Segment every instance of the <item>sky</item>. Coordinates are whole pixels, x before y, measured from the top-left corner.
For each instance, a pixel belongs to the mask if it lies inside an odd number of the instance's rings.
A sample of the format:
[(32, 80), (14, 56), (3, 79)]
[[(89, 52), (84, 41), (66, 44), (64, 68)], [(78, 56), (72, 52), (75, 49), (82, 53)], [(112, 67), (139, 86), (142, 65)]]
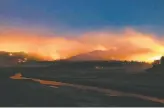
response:
[(60, 29), (76, 29), (80, 30), (95, 29), (100, 29), (108, 27), (119, 28), (125, 27), (127, 26), (139, 28), (140, 27), (147, 29), (152, 29), (153, 31), (158, 33), (163, 31), (164, 23), (163, 19), (164, 19), (164, 0), (0, 0), (0, 13), (1, 23), (5, 22), (12, 23), (16, 25), (20, 25), (21, 23), (32, 24), (36, 26), (45, 26), (51, 28), (58, 29), (54, 27), (60, 27)]
[[(73, 45), (68, 49), (59, 48), (63, 51), (62, 55), (57, 49), (53, 50), (53, 54), (57, 54), (59, 56), (63, 55), (63, 53), (74, 52), (74, 53), (67, 54), (70, 56), (79, 54), (87, 52), (93, 50), (87, 50), (83, 48), (79, 51), (76, 50), (85, 46), (89, 47), (94, 46), (101, 46), (101, 48), (109, 50), (110, 49), (106, 47), (120, 47), (117, 49), (121, 49), (121, 44), (128, 46), (129, 42), (134, 44), (135, 43), (128, 39), (130, 34), (133, 36), (134, 40), (139, 37), (141, 38), (138, 40), (144, 40), (142, 44), (147, 41), (147, 44), (143, 46), (148, 46), (149, 41), (152, 40), (153, 46), (148, 49), (153, 53), (152, 57), (160, 56), (163, 55), (163, 42), (163, 38), (164, 30), (163, 32), (164, 24), (164, 1), (162, 0), (0, 0), (0, 36), (1, 40), (11, 40), (10, 44), (12, 44), (11, 46), (5, 41), (6, 43), (0, 45), (1, 50), (5, 50), (9, 49), (15, 51), (14, 49), (20, 50), (27, 51), (27, 48), (17, 48), (20, 44), (12, 48), (15, 41), (17, 43), (24, 40), (24, 38), (31, 38), (28, 40), (38, 40), (44, 46), (48, 44), (44, 40), (55, 40), (51, 44), (54, 48), (54, 42), (58, 43), (56, 46), (63, 46), (69, 43)], [(35, 42), (24, 42), (21, 44), (28, 43), (24, 46), (28, 47), (29, 52), (29, 47), (34, 46)], [(142, 47), (137, 44), (135, 44), (135, 49)], [(101, 37), (100, 35), (104, 35), (98, 40), (94, 40), (93, 38)], [(111, 37), (116, 43), (111, 45)], [(81, 47), (74, 48), (75, 43), (79, 45)], [(153, 48), (160, 49), (160, 51), (155, 51), (151, 49)], [(115, 41), (126, 40), (125, 42), (121, 43)], [(39, 49), (37, 45), (33, 50)], [(16, 40), (12, 42), (11, 38)], [(144, 39), (148, 37), (150, 40)], [(56, 38), (60, 40), (56, 42)], [(52, 50), (49, 46), (48, 49)], [(39, 39), (44, 37), (45, 39)], [(110, 42), (106, 42), (107, 39)]]

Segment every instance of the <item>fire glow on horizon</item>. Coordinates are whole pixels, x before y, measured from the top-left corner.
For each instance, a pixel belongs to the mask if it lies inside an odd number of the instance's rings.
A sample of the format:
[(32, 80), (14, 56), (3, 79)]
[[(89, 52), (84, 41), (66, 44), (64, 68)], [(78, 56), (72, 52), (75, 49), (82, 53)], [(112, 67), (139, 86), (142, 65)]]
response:
[(115, 59), (122, 60), (130, 60), (145, 61), (150, 62), (161, 57), (164, 53), (164, 48), (163, 44), (164, 40), (152, 34), (146, 34), (136, 31), (133, 29), (125, 29), (124, 31), (120, 32), (111, 32), (106, 31), (92, 32), (86, 32), (82, 34), (78, 34), (78, 36), (70, 37), (65, 36), (61, 36), (54, 34), (54, 36), (50, 36), (44, 34), (21, 31), (22, 30), (16, 29), (18, 30), (6, 30), (0, 31), (0, 50), (3, 51), (14, 52), (18, 52), (22, 51), (22, 52), (35, 54), (40, 56), (41, 57), (45, 60), (51, 60), (64, 59), (80, 54), (90, 52), (96, 50), (108, 51), (109, 53), (110, 54), (100, 55), (105, 58), (102, 59), (105, 60), (109, 60), (109, 57), (114, 57)]

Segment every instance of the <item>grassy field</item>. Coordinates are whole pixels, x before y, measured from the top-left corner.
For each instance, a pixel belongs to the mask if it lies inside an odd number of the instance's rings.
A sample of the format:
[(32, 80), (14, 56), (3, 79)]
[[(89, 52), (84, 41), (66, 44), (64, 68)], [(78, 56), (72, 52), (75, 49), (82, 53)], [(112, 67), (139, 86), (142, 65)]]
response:
[(82, 67), (82, 68), (78, 67), (64, 68), (55, 67), (23, 68), (0, 68), (0, 76), (1, 84), (0, 82), (1, 87), (0, 92), (1, 93), (0, 106), (164, 106), (164, 104), (159, 102), (155, 102), (150, 100), (145, 100), (140, 98), (128, 96), (118, 96), (114, 94), (110, 94), (102, 93), (96, 91), (90, 90), (80, 89), (72, 87), (64, 86), (55, 87), (47, 85), (44, 85), (34, 81), (26, 79), (27, 80), (18, 80), (10, 79), (10, 77), (17, 73), (21, 73), (24, 77), (31, 78), (35, 78), (45, 80), (58, 81), (66, 83), (77, 84), (95, 87), (102, 88), (111, 89), (119, 91), (122, 91), (126, 93), (134, 93), (148, 96), (152, 96), (158, 98), (162, 100), (164, 97), (163, 92), (164, 88), (163, 81), (164, 74), (159, 72), (155, 73), (151, 73), (144, 71), (145, 67), (141, 66), (134, 66), (114, 67), (98, 68), (98, 69), (94, 67), (90, 68), (86, 67), (86, 68)]

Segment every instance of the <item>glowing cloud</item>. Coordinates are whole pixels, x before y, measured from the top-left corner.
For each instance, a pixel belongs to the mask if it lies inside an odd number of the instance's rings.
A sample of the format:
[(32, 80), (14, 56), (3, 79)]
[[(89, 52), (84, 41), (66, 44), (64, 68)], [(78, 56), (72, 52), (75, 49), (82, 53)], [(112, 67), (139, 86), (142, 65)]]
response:
[(145, 33), (138, 32), (132, 29), (126, 29), (121, 32), (115, 32), (117, 31), (112, 32), (104, 31), (91, 32), (87, 32), (82, 34), (78, 34), (76, 37), (60, 36), (55, 34), (51, 36), (45, 34), (30, 32), (23, 31), (18, 29), (14, 30), (10, 29), (12, 30), (6, 30), (0, 31), (0, 51), (18, 52), (22, 51), (28, 53), (36, 54), (47, 60), (65, 59), (79, 54), (91, 52), (95, 50), (100, 50), (106, 53), (101, 53), (103, 58), (107, 60), (114, 56), (115, 59), (124, 60), (129, 60), (148, 61), (152, 61), (158, 57), (164, 54), (164, 52), (163, 39), (160, 38), (152, 34), (143, 34)]

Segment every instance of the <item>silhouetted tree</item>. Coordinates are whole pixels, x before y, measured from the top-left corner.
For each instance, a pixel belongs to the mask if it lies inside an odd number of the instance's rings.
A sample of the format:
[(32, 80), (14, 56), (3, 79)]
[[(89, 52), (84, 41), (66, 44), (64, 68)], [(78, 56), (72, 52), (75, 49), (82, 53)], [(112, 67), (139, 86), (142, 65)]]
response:
[(163, 65), (164, 65), (164, 56), (162, 56), (160, 60), (160, 64)]

